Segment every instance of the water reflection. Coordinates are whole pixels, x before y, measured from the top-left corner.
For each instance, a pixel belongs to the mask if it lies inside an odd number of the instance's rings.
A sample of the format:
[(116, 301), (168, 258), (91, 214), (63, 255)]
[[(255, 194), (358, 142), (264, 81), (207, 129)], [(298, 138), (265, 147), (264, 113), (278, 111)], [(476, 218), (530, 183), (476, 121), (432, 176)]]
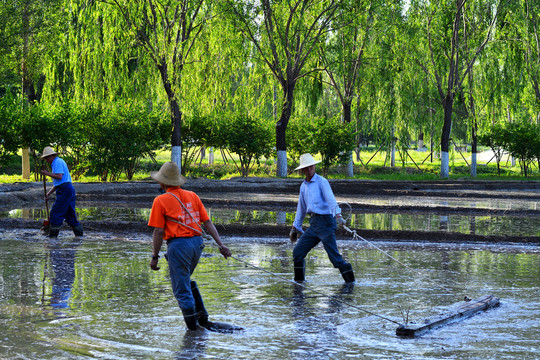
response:
[[(208, 247), (197, 269), (197, 280), (203, 284), (205, 303), (217, 321), (225, 321), (244, 326), (246, 331), (234, 334), (187, 332), (171, 298), (166, 266), (159, 272), (153, 272), (148, 268), (151, 240), (133, 242), (87, 236), (78, 241), (69, 236), (53, 242), (28, 232), (0, 233), (0, 252), (4, 255), (0, 267), (0, 358), (81, 359), (85, 358), (152, 359), (238, 358), (249, 359), (332, 359), (369, 358), (434, 360), (443, 358), (453, 360), (495, 358), (538, 359), (540, 352), (538, 348), (540, 305), (537, 295), (540, 290), (540, 251), (538, 247), (482, 246), (406, 244), (391, 243), (380, 246), (413, 269), (427, 271), (423, 276), (395, 264), (380, 252), (350, 241), (341, 243), (342, 252), (352, 264), (357, 275), (357, 283), (354, 287), (345, 286), (332, 269), (322, 248), (317, 247), (310, 252), (308, 290), (234, 260), (220, 258), (216, 248)], [(400, 321), (399, 306), (409, 299), (417, 300), (410, 309), (412, 321), (435, 314), (463, 298), (463, 294), (475, 297), (490, 293), (499, 297), (503, 306), (455, 326), (450, 326), (413, 341), (404, 341), (395, 337), (395, 326), (359, 311), (348, 303)], [(288, 243), (226, 237), (224, 241), (238, 257), (274, 274), (292, 279), (291, 248)], [(59, 320), (55, 310), (61, 310), (64, 316)]]
[[(76, 238), (69, 242), (65, 242), (57, 238), (53, 239), (47, 238), (47, 246), (49, 253), (49, 260), (52, 274), (51, 275), (52, 289), (50, 297), (50, 306), (54, 309), (59, 311), (63, 309), (69, 308), (69, 299), (71, 295), (72, 288), (75, 278), (75, 268), (76, 248), (80, 246), (81, 240)], [(44, 277), (48, 273), (47, 269), (44, 270)], [(62, 314), (60, 311), (58, 314)]]
[[(481, 215), (475, 216), (467, 215), (445, 214), (440, 215), (436, 214), (410, 212), (396, 213), (383, 212), (379, 213), (360, 213), (347, 214), (349, 227), (356, 229), (410, 231), (431, 231), (452, 232), (486, 236), (495, 235), (518, 236), (540, 236), (540, 216), (525, 217), (500, 215)], [(292, 225), (295, 213), (282, 211), (245, 210), (226, 208), (216, 208), (208, 207), (208, 212), (214, 224), (267, 225)], [(147, 222), (149, 214), (149, 209), (143, 208), (77, 208), (79, 220), (134, 221)], [(44, 210), (36, 209), (26, 209), (0, 213), (0, 217), (42, 219), (46, 216)]]
[(175, 352), (174, 360), (193, 360), (203, 358), (205, 354), (206, 342), (208, 338), (208, 334), (203, 331), (186, 331), (183, 337), (182, 345), (182, 349), (176, 352)]

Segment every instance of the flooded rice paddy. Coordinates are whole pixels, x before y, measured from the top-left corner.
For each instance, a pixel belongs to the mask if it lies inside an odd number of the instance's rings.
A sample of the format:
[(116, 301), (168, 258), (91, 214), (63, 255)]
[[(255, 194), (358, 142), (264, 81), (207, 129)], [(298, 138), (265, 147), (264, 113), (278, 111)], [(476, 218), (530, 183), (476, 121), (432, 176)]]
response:
[[(353, 288), (345, 286), (337, 270), (332, 268), (323, 249), (316, 247), (307, 257), (306, 290), (287, 280), (293, 278), (292, 245), (283, 239), (223, 238), (237, 259), (223, 259), (209, 243), (193, 277), (198, 283), (212, 320), (232, 323), (246, 328), (242, 332), (224, 334), (206, 331), (188, 332), (171, 291), (166, 262), (160, 260), (161, 270), (153, 273), (148, 266), (152, 240), (149, 235), (116, 236), (104, 234), (92, 234), (77, 239), (64, 230), (56, 241), (45, 238), (33, 230), (13, 229), (0, 232), (0, 359), (404, 359), (538, 359), (540, 331), (540, 250), (537, 246), (507, 245), (438, 245), (426, 243), (376, 243), (406, 266), (401, 265), (365, 243), (349, 241), (338, 242), (342, 253), (353, 266), (357, 281)], [(491, 293), (500, 298), (501, 306), (464, 321), (441, 328), (416, 339), (402, 339), (395, 336), (396, 324), (374, 315), (379, 315), (396, 322), (417, 321), (446, 310), (467, 296), (473, 298)]]
[[(297, 191), (283, 193), (205, 192), (203, 200), (215, 225), (241, 225), (233, 228), (254, 228), (253, 237), (221, 236), (236, 258), (224, 260), (213, 245), (208, 244), (193, 277), (198, 283), (212, 320), (241, 325), (245, 331), (227, 334), (206, 331), (188, 332), (171, 290), (166, 261), (161, 257), (159, 272), (150, 271), (151, 235), (146, 226), (155, 185), (138, 200), (132, 190), (124, 192), (116, 186), (102, 192), (91, 193), (90, 183), (77, 210), (81, 220), (89, 224), (86, 236), (75, 239), (70, 231), (63, 229), (58, 239), (51, 240), (38, 234), (37, 226), (47, 215), (36, 200), (42, 188), (37, 185), (33, 196), (5, 194), (0, 221), (0, 252), (0, 359), (415, 359), (540, 359), (540, 315), (540, 248), (537, 241), (519, 244), (500, 241), (491, 243), (490, 237), (540, 237), (539, 199), (537, 190), (508, 194), (497, 190), (489, 194), (480, 191), (472, 197), (425, 191), (423, 196), (386, 196), (386, 190), (337, 197), (353, 229), (393, 230), (427, 235), (421, 239), (408, 237), (405, 242), (376, 240), (377, 250), (368, 242), (342, 241), (338, 244), (345, 258), (352, 264), (358, 282), (353, 286), (345, 286), (339, 272), (332, 267), (322, 247), (315, 248), (307, 257), (306, 289), (293, 283), (292, 246), (285, 238), (271, 238), (276, 234), (258, 233), (256, 229), (285, 229), (285, 237), (294, 216)], [(463, 321), (430, 332), (417, 339), (401, 339), (395, 335), (397, 324), (421, 321), (463, 303), (463, 297), (476, 298), (490, 294), (500, 298), (501, 306)], [(489, 236), (481, 242), (463, 243), (461, 236), (451, 244), (440, 243), (446, 232)], [(138, 232), (130, 232), (130, 226), (137, 226)], [(6, 206), (15, 200), (20, 206)]]
[[(348, 217), (348, 226), (354, 229), (381, 230), (430, 231), (438, 231), (487, 236), (504, 234), (508, 236), (540, 236), (540, 217), (509, 216), (504, 214), (485, 214), (475, 215), (455, 213), (443, 214), (408, 212), (399, 213), (379, 212), (374, 213), (358, 212), (351, 212), (347, 206), (342, 205), (344, 214)], [(291, 226), (295, 215), (295, 211), (276, 211), (218, 208), (209, 207), (208, 211), (214, 223), (228, 225), (232, 224), (243, 225), (273, 225), (278, 224)], [(150, 208), (114, 208), (88, 207), (77, 209), (80, 220), (119, 221), (135, 221), (146, 222), (149, 217)], [(0, 218), (29, 219), (37, 220), (46, 218), (46, 213), (44, 209), (18, 209), (9, 211), (0, 212)], [(514, 208), (520, 205), (524, 206), (532, 204), (517, 204), (513, 202)], [(305, 225), (309, 226), (306, 218)]]

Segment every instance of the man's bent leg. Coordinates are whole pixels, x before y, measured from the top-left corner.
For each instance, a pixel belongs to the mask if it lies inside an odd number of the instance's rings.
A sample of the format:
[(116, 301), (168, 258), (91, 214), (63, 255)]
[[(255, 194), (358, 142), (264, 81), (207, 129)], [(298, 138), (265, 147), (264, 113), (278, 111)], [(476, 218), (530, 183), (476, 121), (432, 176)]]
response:
[(345, 282), (350, 283), (355, 281), (354, 273), (350, 264), (344, 260), (337, 247), (337, 243), (335, 235), (336, 226), (335, 225), (335, 218), (329, 218), (324, 220), (327, 222), (326, 226), (320, 227), (317, 229), (319, 230), (318, 234), (320, 237), (326, 252), (327, 252), (329, 259), (335, 268), (338, 268)]
[(294, 276), (294, 280), (298, 282), (303, 282), (305, 279), (305, 258), (311, 249), (317, 245), (320, 241), (311, 230), (311, 226), (300, 238), (295, 246), (293, 250)]

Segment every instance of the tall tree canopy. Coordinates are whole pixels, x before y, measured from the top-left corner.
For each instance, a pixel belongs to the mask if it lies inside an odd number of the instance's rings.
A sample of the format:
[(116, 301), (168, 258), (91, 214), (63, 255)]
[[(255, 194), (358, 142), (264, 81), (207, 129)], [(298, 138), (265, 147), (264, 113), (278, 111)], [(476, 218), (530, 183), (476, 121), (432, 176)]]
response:
[[(344, 124), (353, 123), (359, 134), (356, 142), (375, 142), (379, 146), (396, 142), (405, 151), (415, 139), (429, 133), (433, 151), (441, 154), (441, 177), (449, 177), (449, 155), (452, 140), (472, 144), (473, 160), (470, 173), (475, 177), (476, 136), (495, 124), (509, 122), (540, 123), (540, 53), (538, 23), (539, 3), (532, 0), (339, 0), (163, 0), (7, 0), (0, 3), (0, 97), (8, 90), (29, 101), (52, 106), (66, 102), (106, 109), (124, 106), (169, 112), (171, 159), (180, 165), (191, 149), (183, 149), (197, 133), (188, 134), (196, 119), (231, 118), (239, 114), (255, 121), (275, 123), (273, 154), (277, 153), (277, 176), (287, 176), (287, 150), (291, 148), (287, 127), (291, 119), (340, 119)], [(289, 155), (289, 161), (298, 155), (295, 147)], [(207, 129), (215, 135), (217, 124)]]

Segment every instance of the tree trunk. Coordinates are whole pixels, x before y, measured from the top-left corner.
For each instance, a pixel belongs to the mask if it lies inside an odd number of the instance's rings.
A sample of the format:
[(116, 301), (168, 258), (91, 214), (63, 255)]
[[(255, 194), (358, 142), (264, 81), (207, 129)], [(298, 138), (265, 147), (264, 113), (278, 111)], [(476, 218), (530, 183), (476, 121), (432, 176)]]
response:
[[(343, 118), (344, 122), (348, 124), (349, 123), (351, 122), (351, 117), (352, 99), (348, 98), (347, 100), (343, 101)], [(354, 175), (354, 167), (352, 151), (349, 155), (349, 159), (348, 163), (346, 167), (346, 176), (349, 177), (353, 177)], [(357, 156), (358, 158), (358, 153)]]
[[(477, 174), (477, 133), (478, 127), (476, 119), (474, 105), (471, 106), (473, 106), (472, 110), (473, 120), (471, 132), (471, 176), (476, 178)], [(473, 104), (473, 100), (471, 100), (472, 105)]]
[(444, 178), (449, 178), (449, 149), (452, 121), (453, 97), (452, 95), (447, 95), (447, 96), (443, 103), (444, 111), (444, 120), (441, 139), (441, 172), (440, 176)]
[(395, 166), (395, 154), (396, 146), (395, 135), (395, 131), (394, 127), (392, 127), (391, 132), (391, 158), (390, 165), (393, 169)]
[[(30, 32), (30, 15), (28, 10), (29, 4), (27, 3), (24, 8), (22, 15), (23, 37), (23, 52), (21, 62), (21, 80), (22, 92), (25, 98), (23, 101), (27, 101), (29, 105), (33, 104), (36, 99), (33, 83), (29, 75), (27, 64), (27, 60), (29, 52)], [(25, 179), (30, 179), (30, 165), (29, 148), (22, 148), (22, 178)], [(33, 149), (39, 151), (42, 149)]]
[(171, 138), (172, 153), (171, 154), (171, 161), (176, 163), (181, 171), (182, 173), (182, 158), (181, 151), (182, 139), (181, 135), (182, 115), (176, 95), (169, 80), (168, 69), (166, 62), (164, 60), (163, 63), (158, 66), (161, 76), (164, 88), (166, 92), (169, 104), (169, 108), (171, 116), (172, 131)]
[(282, 112), (279, 120), (276, 124), (276, 148), (278, 157), (277, 158), (277, 177), (287, 177), (287, 160), (286, 129), (292, 112), (295, 82), (290, 83), (285, 81), (283, 88), (284, 93), (283, 96)]

